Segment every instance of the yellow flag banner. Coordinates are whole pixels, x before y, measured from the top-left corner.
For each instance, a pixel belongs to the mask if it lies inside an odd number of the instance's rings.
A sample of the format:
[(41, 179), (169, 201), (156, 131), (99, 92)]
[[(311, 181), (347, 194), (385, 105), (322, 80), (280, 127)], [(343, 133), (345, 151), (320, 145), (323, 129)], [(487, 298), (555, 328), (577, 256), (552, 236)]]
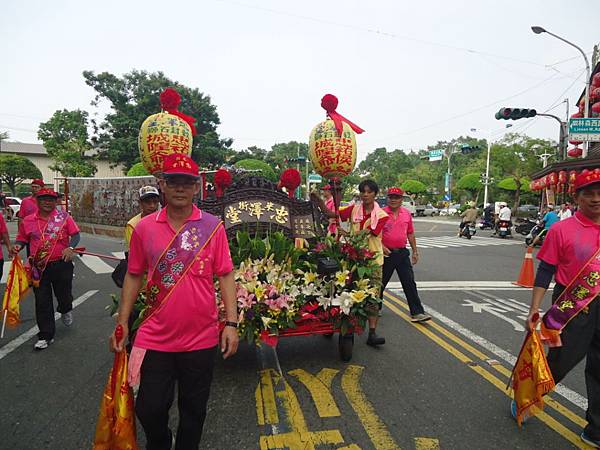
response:
[(2, 316), (6, 318), (6, 324), (10, 327), (16, 327), (20, 322), (20, 312), (19, 303), (29, 289), (29, 284), (26, 270), (20, 257), (17, 254), (13, 259), (11, 264), (6, 287), (2, 303)]
[(514, 397), (517, 407), (517, 421), (520, 426), (525, 416), (534, 416), (538, 411), (543, 409), (544, 402), (542, 397), (553, 389), (555, 384), (545, 356), (544, 350), (537, 332), (529, 332), (524, 342), (514, 368), (512, 381), (514, 393)]
[(138, 450), (136, 439), (136, 432), (134, 410), (134, 399), (133, 392), (127, 381), (127, 353), (123, 351), (115, 354), (114, 363), (105, 388), (101, 402), (99, 415), (96, 429), (93, 450)]

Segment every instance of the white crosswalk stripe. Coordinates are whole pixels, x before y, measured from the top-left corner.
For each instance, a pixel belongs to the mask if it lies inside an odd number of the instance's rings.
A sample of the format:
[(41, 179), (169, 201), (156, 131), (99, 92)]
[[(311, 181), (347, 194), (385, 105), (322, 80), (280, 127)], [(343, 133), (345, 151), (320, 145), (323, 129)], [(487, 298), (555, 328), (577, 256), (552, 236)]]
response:
[(112, 273), (114, 269), (114, 267), (108, 264), (103, 260), (100, 257), (88, 255), (80, 255), (80, 261), (84, 263), (87, 267), (97, 274), (101, 274)]
[(454, 236), (417, 237), (417, 243), (418, 247), (427, 249), (432, 248), (452, 248), (465, 247), (488, 246), (517, 245), (523, 245), (522, 241), (511, 239), (505, 239), (481, 237), (476, 236), (469, 240)]

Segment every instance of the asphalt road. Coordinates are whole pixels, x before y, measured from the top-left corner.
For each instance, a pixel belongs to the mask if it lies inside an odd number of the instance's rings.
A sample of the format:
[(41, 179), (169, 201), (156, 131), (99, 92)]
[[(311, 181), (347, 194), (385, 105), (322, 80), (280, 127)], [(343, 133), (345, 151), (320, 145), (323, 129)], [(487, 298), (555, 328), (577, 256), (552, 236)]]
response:
[[(201, 448), (215, 449), (298, 448), (365, 449), (551, 449), (584, 448), (578, 437), (585, 420), (586, 401), (582, 367), (578, 367), (551, 396), (544, 412), (519, 429), (509, 414), (509, 398), (505, 386), (523, 337), (522, 318), (529, 302), (530, 290), (512, 286), (523, 260), (524, 246), (519, 237), (507, 242), (489, 238), (490, 232), (480, 232), (470, 241), (455, 238), (456, 224), (420, 220), (415, 224), (422, 257), (415, 269), (422, 301), (435, 319), (424, 325), (410, 324), (405, 300), (397, 279), (391, 281), (379, 328), (388, 343), (377, 350), (365, 345), (366, 336), (356, 336), (352, 361), (345, 364), (339, 359), (337, 337), (310, 336), (281, 339), (276, 350), (242, 345), (235, 358), (217, 364)], [(35, 331), (32, 294), (22, 304), (22, 324), (0, 340), (0, 449), (91, 449), (101, 395), (113, 361), (107, 347), (107, 337), (115, 325), (105, 309), (118, 291), (110, 279), (109, 267), (93, 259), (76, 263), (74, 286), (75, 324), (67, 330), (58, 319), (55, 344), (43, 352), (34, 352)], [(90, 251), (106, 254), (122, 251), (120, 241), (84, 234), (82, 243)], [(138, 426), (139, 444), (144, 445), (143, 434)], [(171, 419), (176, 423), (175, 407)]]

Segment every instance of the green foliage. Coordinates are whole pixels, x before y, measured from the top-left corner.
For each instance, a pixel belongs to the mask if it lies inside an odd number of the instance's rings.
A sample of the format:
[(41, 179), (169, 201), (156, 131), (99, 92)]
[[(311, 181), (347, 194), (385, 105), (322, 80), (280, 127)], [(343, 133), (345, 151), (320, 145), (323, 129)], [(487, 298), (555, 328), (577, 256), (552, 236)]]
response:
[(19, 155), (9, 154), (0, 154), (0, 181), (8, 186), (13, 196), (16, 196), (16, 187), (24, 181), (30, 179), (41, 178), (42, 175), (39, 169), (28, 159)]
[(389, 153), (386, 148), (376, 148), (373, 152), (369, 153), (365, 159), (359, 163), (358, 167), (354, 172), (362, 178), (370, 178), (376, 181), (382, 191), (397, 184), (399, 174), (409, 171), (420, 160), (418, 155), (414, 153), (407, 154), (401, 150), (395, 150)]
[(426, 185), (419, 181), (410, 179), (403, 182), (400, 187), (406, 192), (412, 194), (417, 194), (425, 192), (427, 189)]
[(139, 162), (131, 166), (126, 175), (127, 176), (145, 176), (150, 175), (149, 173), (141, 162)]
[(74, 177), (81, 176), (93, 176), (97, 170), (92, 158), (86, 154), (92, 147), (88, 135), (88, 113), (80, 110), (71, 111), (65, 109), (56, 111), (49, 120), (39, 124), (38, 137), (44, 144), (49, 156), (53, 159), (54, 163), (50, 168), (59, 172), (64, 176)]
[(236, 167), (248, 170), (260, 170), (259, 175), (260, 175), (274, 182), (278, 181), (278, 177), (271, 166), (267, 163), (263, 161), (259, 160), (251, 159), (246, 159), (237, 162), (233, 165)]
[[(497, 185), (498, 188), (510, 191), (517, 191), (517, 184), (516, 180), (512, 177), (507, 177), (499, 182)], [(530, 192), (529, 184), (530, 182), (529, 178), (524, 177), (520, 179), (520, 192)]]
[(92, 121), (96, 135), (93, 142), (101, 155), (106, 157), (115, 164), (121, 163), (128, 169), (139, 160), (137, 140), (139, 129), (143, 121), (150, 115), (160, 112), (159, 94), (167, 87), (173, 87), (179, 92), (182, 98), (180, 110), (196, 119), (197, 135), (194, 139), (192, 156), (203, 168), (218, 168), (225, 162), (230, 153), (231, 139), (222, 139), (217, 132), (217, 126), (221, 123), (216, 108), (211, 102), (211, 98), (195, 88), (190, 88), (168, 78), (161, 72), (150, 73), (134, 70), (119, 77), (107, 72), (95, 74), (92, 70), (83, 72), (86, 84), (93, 88), (97, 93), (91, 105), (98, 106), (102, 100), (108, 102), (112, 112), (106, 115), (102, 122)]
[(476, 198), (478, 193), (483, 187), (481, 182), (479, 173), (469, 173), (460, 178), (456, 185), (457, 188), (468, 192), (471, 194), (472, 198)]
[(232, 259), (235, 266), (238, 267), (241, 262), (249, 259), (254, 260), (260, 259), (272, 256), (274, 262), (278, 264), (289, 263), (294, 270), (298, 267), (300, 256), (306, 252), (300, 249), (295, 248), (293, 240), (289, 239), (280, 231), (267, 234), (264, 238), (256, 236), (252, 237), (247, 231), (237, 231), (235, 240), (230, 243), (230, 250)]

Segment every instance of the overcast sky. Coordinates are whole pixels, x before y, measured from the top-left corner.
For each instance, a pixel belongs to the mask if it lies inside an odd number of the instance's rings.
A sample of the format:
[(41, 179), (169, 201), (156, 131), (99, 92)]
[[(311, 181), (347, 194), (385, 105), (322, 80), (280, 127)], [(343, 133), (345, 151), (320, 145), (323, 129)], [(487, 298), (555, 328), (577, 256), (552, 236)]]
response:
[[(94, 113), (90, 103), (95, 92), (84, 84), (82, 70), (105, 71), (120, 75), (133, 69), (164, 72), (170, 78), (209, 94), (221, 117), (220, 135), (233, 138), (237, 151), (253, 145), (268, 149), (274, 143), (295, 140), (307, 142), (311, 128), (325, 117), (319, 101), (325, 93), (333, 93), (341, 100), (337, 110), (367, 131), (358, 138), (359, 158), (377, 147), (419, 149), (440, 140), (468, 134), (471, 127), (489, 131), (496, 137), (506, 122), (494, 120), (494, 113), (502, 106), (531, 107), (565, 117), (565, 97), (573, 106), (584, 87), (584, 62), (578, 51), (546, 34), (534, 35), (529, 26), (539, 25), (574, 42), (591, 55), (593, 45), (600, 41), (597, 0), (495, 1), (377, 1), (270, 0), (134, 1), (48, 1), (4, 0), (0, 17), (0, 46), (3, 64), (0, 73), (0, 131), (9, 131), (11, 140), (37, 143), (37, 126), (56, 110), (82, 108)], [(535, 137), (558, 138), (558, 124), (549, 118), (515, 121), (513, 129)]]

